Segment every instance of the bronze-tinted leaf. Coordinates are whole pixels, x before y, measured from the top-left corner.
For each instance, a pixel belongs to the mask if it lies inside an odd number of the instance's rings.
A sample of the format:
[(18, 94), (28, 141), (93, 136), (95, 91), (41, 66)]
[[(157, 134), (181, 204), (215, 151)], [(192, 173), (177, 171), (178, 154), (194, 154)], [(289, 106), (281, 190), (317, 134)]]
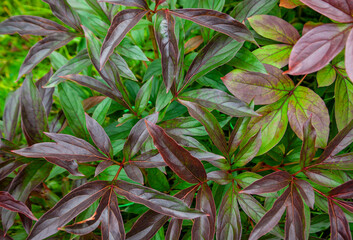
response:
[(351, 25), (345, 24), (324, 24), (313, 29), (307, 33), (302, 37), (299, 40), (295, 45), (291, 53), (289, 61), (289, 70), (284, 73), (294, 75), (302, 75), (318, 71), (327, 65), (338, 53), (342, 51), (345, 45), (349, 32)]
[(185, 149), (178, 144), (172, 138), (168, 136), (162, 128), (150, 122), (146, 121), (148, 131), (152, 137), (155, 145), (165, 161), (172, 170), (180, 177), (186, 181), (192, 183), (199, 183), (205, 181), (207, 178), (205, 170), (200, 160), (194, 157)]
[(226, 141), (224, 133), (217, 119), (205, 108), (195, 103), (190, 102), (181, 100), (178, 101), (188, 108), (189, 114), (200, 122), (205, 128), (209, 136), (218, 149), (226, 156), (228, 152), (227, 141)]
[(189, 20), (194, 22), (198, 24), (222, 33), (227, 35), (240, 42), (247, 41), (255, 41), (250, 31), (246, 28), (247, 27), (230, 16), (226, 14), (217, 11), (205, 9), (177, 9), (175, 10), (170, 10), (170, 13), (181, 18)]
[(108, 3), (120, 5), (132, 7), (137, 7), (142, 8), (147, 10), (148, 8), (148, 6), (145, 0), (101, 0), (101, 2), (108, 2)]
[(21, 66), (19, 71), (18, 78), (19, 79), (25, 74), (27, 74), (33, 70), (36, 66), (38, 64), (44, 59), (57, 49), (65, 45), (69, 42), (74, 38), (75, 38), (75, 35), (71, 33), (57, 33), (49, 36), (41, 40), (34, 45), (29, 51), (24, 61)]
[(276, 192), (282, 189), (288, 185), (292, 177), (289, 173), (283, 171), (279, 171), (265, 176), (261, 179), (256, 181), (249, 186), (242, 190), (240, 193), (253, 194), (261, 194), (265, 193)]
[(175, 34), (175, 21), (172, 15), (171, 15), (166, 11), (159, 11), (156, 16), (155, 25), (154, 23), (155, 28), (155, 32), (154, 32), (158, 45), (161, 54), (162, 68), (162, 72), (164, 83), (166, 87), (166, 91), (168, 92), (172, 86), (174, 82), (178, 70), (179, 52), (178, 43)]
[(147, 139), (149, 135), (148, 131), (146, 127), (146, 123), (145, 122), (146, 120), (151, 122), (154, 124), (156, 124), (158, 120), (158, 113), (154, 113), (154, 114), (148, 116), (143, 119), (139, 120), (131, 130), (128, 138), (124, 145), (123, 151), (124, 157), (125, 157), (127, 161), (137, 153), (140, 149), (142, 145)]
[(67, 1), (68, 0), (42, 0), (47, 3), (48, 3), (54, 15), (63, 22), (76, 30), (81, 31), (82, 31), (80, 19), (77, 13), (72, 9)]
[(113, 156), (113, 148), (110, 140), (107, 134), (103, 128), (96, 120), (92, 118), (87, 114), (85, 114), (86, 118), (87, 129), (93, 141), (98, 148), (107, 156), (112, 158)]
[(216, 208), (212, 192), (207, 183), (201, 184), (201, 186), (196, 197), (196, 208), (208, 214), (208, 216), (202, 216), (195, 219), (192, 229), (192, 239), (199, 239), (212, 240), (214, 239), (216, 219)]
[(331, 228), (331, 239), (334, 240), (348, 240), (352, 239), (350, 227), (346, 217), (342, 209), (336, 204), (331, 200), (329, 200), (328, 203), (329, 214), (330, 218)]
[(353, 3), (349, 0), (299, 0), (303, 3), (322, 14), (336, 21), (341, 22), (353, 22), (353, 18), (352, 14), (353, 8)]
[(216, 89), (203, 88), (189, 91), (179, 95), (179, 99), (185, 100), (191, 102), (195, 102), (203, 107), (215, 109), (229, 115), (237, 117), (245, 117), (258, 116), (258, 114), (246, 104), (238, 99), (220, 90)]
[(251, 233), (249, 240), (255, 240), (259, 238), (267, 233), (275, 227), (280, 220), (286, 208), (286, 202), (287, 202), (290, 195), (290, 188), (288, 188), (274, 203), (272, 208), (264, 215), (254, 228)]
[(120, 180), (115, 183), (115, 191), (120, 195), (124, 196), (130, 201), (142, 204), (159, 213), (178, 218), (185, 219), (192, 219), (200, 217), (206, 214), (200, 211), (188, 208), (186, 204), (180, 200), (176, 198), (147, 187), (135, 184), (130, 183)]
[(8, 192), (0, 191), (0, 207), (2, 207), (14, 212), (17, 212), (23, 214), (29, 218), (33, 220), (37, 220), (37, 219), (26, 205), (22, 202), (15, 200)]
[(64, 197), (50, 210), (43, 215), (35, 225), (32, 231), (28, 237), (28, 240), (38, 239), (44, 239), (56, 233), (59, 230), (57, 229), (62, 227), (87, 208), (107, 192), (108, 190), (107, 186), (108, 186), (107, 182), (101, 181), (94, 181), (83, 185), (75, 189), (68, 194)]
[(242, 235), (242, 227), (238, 205), (237, 201), (237, 197), (232, 185), (224, 196), (221, 203), (218, 215), (217, 222), (217, 231), (216, 235), (218, 240), (229, 239), (240, 240)]
[(353, 170), (353, 153), (348, 153), (346, 154), (342, 154), (337, 156), (333, 156), (314, 166), (319, 168), (337, 170)]
[(218, 184), (222, 185), (226, 185), (231, 182), (232, 182), (233, 178), (233, 176), (229, 173), (225, 171), (212, 171), (207, 174), (207, 179), (217, 183)]
[(112, 53), (113, 53), (114, 49), (118, 46), (125, 36), (141, 19), (147, 12), (146, 10), (136, 9), (125, 9), (127, 10), (120, 11), (114, 18), (102, 45), (100, 61), (100, 69), (102, 69)]
[[(18, 124), (20, 111), (20, 96), (21, 90), (16, 90), (13, 94), (8, 97), (6, 101), (3, 116), (4, 131), (5, 139), (12, 141), (15, 136), (16, 130)], [(33, 91), (35, 91), (34, 88)], [(26, 80), (29, 81), (31, 80)]]
[(58, 158), (64, 160), (70, 161), (74, 159), (80, 162), (86, 162), (103, 160), (107, 160), (107, 158), (91, 145), (87, 142), (83, 140), (70, 135), (63, 134), (45, 133), (52, 139), (57, 143), (49, 142), (44, 142), (35, 144), (29, 147), (18, 150), (12, 151), (15, 153), (26, 157), (37, 158), (42, 158), (49, 157)]
[(312, 124), (312, 116), (310, 115), (308, 119), (303, 125), (303, 142), (300, 155), (300, 164), (301, 168), (308, 166), (314, 157), (316, 152), (315, 144), (316, 138), (316, 131)]
[(238, 3), (235, 9), (233, 14), (238, 21), (242, 22), (246, 19), (254, 15), (265, 14), (269, 12), (272, 8), (278, 4), (278, 0), (245, 0), (243, 1)]
[(255, 72), (250, 72), (238, 69), (232, 71), (222, 78), (223, 82), (231, 93), (236, 97), (243, 101), (249, 103), (252, 99), (256, 105), (262, 104), (261, 105), (273, 103), (277, 101), (283, 97), (289, 94), (289, 92), (293, 90), (294, 84), (292, 80), (279, 69), (271, 65), (264, 64), (265, 67), (268, 74), (266, 74)]
[[(341, 70), (332, 68), (332, 66), (329, 66), (335, 74), (334, 75), (333, 83), (335, 80), (335, 92), (334, 90), (335, 98), (335, 108), (334, 106), (335, 114), (335, 118), (338, 130), (341, 131), (344, 127), (348, 125), (353, 118), (353, 85), (350, 79), (342, 75), (341, 77), (340, 72)], [(349, 58), (350, 54), (345, 55), (346, 60), (344, 61), (349, 61), (348, 56)], [(349, 66), (346, 66), (346, 70), (348, 70)], [(328, 80), (328, 77), (324, 78)]]
[(63, 32), (67, 32), (68, 29), (60, 25), (55, 22), (41, 17), (35, 16), (28, 16), (23, 15), (19, 16), (15, 16), (11, 17), (0, 23), (0, 34), (12, 34), (17, 33), (21, 35), (40, 35), (38, 36), (49, 35), (54, 33)]
[(43, 132), (48, 131), (47, 116), (43, 105), (42, 100), (36, 87), (32, 80), (27, 76), (24, 82), (21, 87), (21, 95), (20, 99), (21, 105), (21, 122), (23, 131), (27, 141), (29, 145), (40, 142), (46, 139), (46, 138)]
[(275, 16), (267, 15), (256, 15), (248, 19), (248, 20), (253, 29), (262, 36), (276, 41), (288, 44), (294, 45), (300, 37), (299, 32), (290, 24), (282, 19)]
[(246, 144), (242, 147), (236, 155), (234, 159), (234, 162), (235, 166), (244, 166), (254, 158), (258, 152), (260, 148), (262, 143), (261, 136), (261, 128), (254, 136), (250, 138)]
[(326, 146), (329, 134), (329, 128), (330, 120), (328, 110), (324, 102), (315, 92), (310, 89), (305, 87), (300, 86), (295, 89), (292, 96), (289, 98), (288, 111), (288, 117), (290, 125), (293, 130), (301, 140), (304, 136), (303, 128), (305, 123), (311, 115), (311, 122), (316, 131), (317, 136), (315, 142), (317, 147), (323, 148)]

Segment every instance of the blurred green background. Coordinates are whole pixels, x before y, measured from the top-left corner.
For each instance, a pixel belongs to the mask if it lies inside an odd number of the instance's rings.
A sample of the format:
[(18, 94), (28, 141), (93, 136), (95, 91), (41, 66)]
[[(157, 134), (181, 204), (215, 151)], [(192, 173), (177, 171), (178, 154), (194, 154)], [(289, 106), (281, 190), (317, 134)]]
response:
[[(17, 34), (12, 35), (0, 35), (0, 56), (1, 54), (0, 63), (0, 116), (2, 116), (5, 100), (8, 94), (16, 89), (21, 85), (22, 79), (17, 82), (16, 81), (19, 69), (29, 50), (41, 37), (35, 36), (21, 36)], [(48, 5), (41, 0), (1, 0), (0, 19), (1, 22), (12, 16), (19, 15), (33, 15), (48, 18), (57, 22), (57, 19), (52, 15)], [(40, 66), (35, 68), (34, 72), (34, 76), (36, 79), (42, 76), (50, 69), (49, 60), (45, 60)]]

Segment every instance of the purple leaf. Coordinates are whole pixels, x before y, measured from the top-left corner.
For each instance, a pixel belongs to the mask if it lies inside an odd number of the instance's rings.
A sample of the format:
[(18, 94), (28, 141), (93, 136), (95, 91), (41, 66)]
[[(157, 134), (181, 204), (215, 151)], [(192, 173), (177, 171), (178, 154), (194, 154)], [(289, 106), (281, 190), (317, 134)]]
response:
[(59, 230), (57, 229), (62, 227), (87, 208), (96, 201), (108, 191), (108, 184), (103, 181), (94, 181), (83, 185), (75, 189), (68, 194), (59, 201), (54, 207), (44, 214), (34, 226), (31, 233), (28, 237), (28, 240), (39, 239), (44, 239), (56, 233)]
[(324, 24), (313, 29), (307, 33), (302, 37), (299, 40), (295, 45), (291, 53), (289, 61), (289, 70), (285, 72), (286, 74), (297, 75), (302, 75), (318, 71), (327, 65), (338, 53), (342, 51), (345, 45), (349, 32), (351, 25), (343, 24)]
[(349, 199), (353, 198), (353, 180), (351, 180), (333, 189), (329, 192), (329, 195), (332, 197), (342, 198), (345, 199)]
[(315, 197), (314, 191), (312, 186), (311, 185), (311, 184), (304, 180), (298, 179), (296, 179), (295, 182), (296, 186), (300, 193), (302, 197), (306, 203), (310, 208), (314, 209)]
[(80, 162), (86, 162), (104, 160), (108, 159), (103, 155), (91, 145), (87, 142), (83, 140), (70, 135), (62, 134), (46, 133), (46, 135), (53, 139), (57, 143), (49, 142), (38, 143), (29, 147), (18, 150), (14, 150), (13, 152), (20, 155), (27, 157), (36, 158), (44, 158), (49, 157), (54, 158), (58, 158), (62, 160), (69, 161), (76, 160)]
[(162, 128), (150, 122), (146, 121), (147, 128), (149, 132), (153, 139), (155, 145), (158, 150), (165, 161), (172, 170), (180, 177), (186, 181), (190, 183), (199, 183), (205, 181), (207, 178), (205, 170), (200, 160), (194, 157), (185, 149), (178, 144), (173, 139), (168, 136)]
[(42, 0), (45, 2), (49, 5), (53, 14), (59, 19), (66, 24), (78, 31), (81, 32), (82, 30), (79, 16), (78, 15), (70, 6), (67, 0)]
[(36, 86), (38, 90), (40, 97), (41, 97), (44, 108), (47, 115), (48, 117), (52, 107), (53, 101), (53, 94), (55, 90), (55, 88), (44, 88), (44, 87), (48, 82), (51, 77), (52, 77), (53, 73), (52, 68), (48, 73), (36, 82), (35, 83)]
[(253, 194), (261, 194), (265, 193), (276, 192), (282, 189), (287, 186), (290, 182), (292, 177), (289, 173), (283, 171), (279, 171), (265, 176), (261, 179), (256, 181), (249, 186), (242, 190), (240, 193)]
[(130, 179), (143, 185), (144, 183), (144, 179), (143, 175), (141, 171), (138, 167), (134, 165), (128, 164), (129, 165), (125, 165), (124, 168), (126, 174)]
[(131, 130), (127, 140), (124, 145), (123, 152), (124, 156), (127, 161), (132, 157), (137, 154), (140, 149), (145, 141), (146, 141), (149, 135), (148, 130), (147, 131), (145, 120), (149, 121), (155, 124), (157, 123), (159, 114), (158, 113), (154, 113), (154, 114), (148, 116), (143, 119), (139, 120)]
[(3, 119), (4, 129), (5, 139), (12, 141), (15, 136), (16, 130), (18, 123), (20, 111), (20, 106), (21, 90), (16, 90), (14, 93), (7, 98), (3, 115)]
[(21, 66), (19, 71), (18, 78), (19, 79), (25, 74), (27, 74), (33, 70), (36, 66), (38, 64), (44, 59), (49, 56), (52, 52), (61, 47), (65, 45), (75, 38), (75, 35), (71, 33), (57, 33), (49, 36), (41, 40), (34, 45), (29, 51), (24, 61)]
[[(345, 49), (345, 63), (346, 71), (348, 75), (348, 76), (353, 83), (353, 68), (352, 64), (348, 64), (353, 62), (353, 30), (351, 30), (348, 36)], [(352, 7), (353, 9), (353, 6)]]
[(246, 27), (246, 26), (236, 20), (230, 16), (226, 14), (214, 10), (202, 9), (177, 9), (175, 10), (170, 10), (170, 13), (178, 17), (192, 21), (202, 26), (209, 28), (227, 35), (232, 38), (239, 42), (247, 41), (254, 42), (254, 39), (251, 33)]
[(38, 36), (48, 35), (60, 32), (68, 32), (69, 30), (53, 21), (43, 18), (35, 16), (27, 16), (24, 15), (20, 16), (15, 16), (11, 17), (0, 23), (0, 34), (12, 34), (17, 33), (21, 35), (40, 35)]
[(8, 192), (0, 191), (0, 207), (2, 207), (14, 212), (22, 213), (23, 214), (29, 218), (33, 220), (37, 220), (37, 219), (32, 213), (28, 207), (22, 202), (15, 200)]
[(156, 20), (154, 25), (155, 27), (155, 35), (161, 55), (162, 67), (162, 72), (164, 83), (166, 87), (166, 91), (168, 92), (174, 83), (178, 68), (179, 55), (179, 51), (178, 44), (175, 34), (175, 21), (172, 15), (169, 14), (169, 11), (158, 11), (156, 16)]
[(100, 2), (108, 2), (108, 3), (120, 5), (132, 7), (137, 7), (142, 8), (147, 10), (149, 9), (147, 4), (145, 0), (100, 0)]
[(331, 200), (329, 200), (328, 203), (329, 214), (330, 218), (331, 228), (331, 239), (334, 240), (348, 240), (352, 239), (350, 227), (346, 217), (342, 209)]
[(316, 152), (315, 144), (316, 140), (316, 131), (313, 125), (312, 124), (312, 117), (310, 114), (310, 116), (303, 126), (303, 142), (300, 155), (300, 164), (301, 168), (308, 166), (314, 157)]
[(114, 51), (115, 47), (117, 47), (126, 35), (141, 19), (147, 12), (146, 10), (136, 9), (126, 9), (119, 12), (114, 18), (102, 45), (100, 61), (100, 68), (102, 69), (108, 60), (110, 56)]
[(205, 215), (203, 212), (196, 210), (188, 208), (186, 204), (180, 200), (176, 198), (149, 188), (140, 185), (128, 183), (124, 181), (118, 180), (115, 185), (115, 191), (120, 195), (124, 196), (130, 201), (144, 205), (156, 212), (170, 216), (183, 219), (192, 219), (200, 217)]
[(84, 176), (83, 174), (78, 171), (78, 165), (76, 161), (77, 160), (62, 160), (58, 158), (46, 157), (48, 158), (45, 158), (47, 161), (65, 169), (71, 174), (74, 176)]
[(199, 190), (196, 199), (196, 208), (208, 214), (208, 216), (203, 216), (196, 218), (193, 225), (191, 234), (193, 239), (198, 239), (213, 240), (215, 232), (216, 214), (216, 208), (212, 192), (207, 183), (204, 183)]
[(98, 148), (107, 156), (111, 158), (113, 157), (113, 148), (110, 140), (108, 136), (103, 128), (96, 120), (92, 118), (87, 114), (85, 114), (86, 118), (86, 121), (87, 129), (93, 141)]
[(195, 103), (190, 102), (181, 100), (179, 100), (179, 102), (188, 108), (189, 114), (200, 122), (205, 128), (209, 136), (212, 140), (212, 141), (221, 152), (226, 156), (228, 153), (228, 148), (224, 133), (217, 119), (205, 108)]
[(347, 23), (349, 22), (353, 22), (353, 18), (352, 14), (353, 10), (353, 3), (349, 0), (299, 0), (303, 3), (307, 5), (316, 11), (336, 21), (341, 22)]

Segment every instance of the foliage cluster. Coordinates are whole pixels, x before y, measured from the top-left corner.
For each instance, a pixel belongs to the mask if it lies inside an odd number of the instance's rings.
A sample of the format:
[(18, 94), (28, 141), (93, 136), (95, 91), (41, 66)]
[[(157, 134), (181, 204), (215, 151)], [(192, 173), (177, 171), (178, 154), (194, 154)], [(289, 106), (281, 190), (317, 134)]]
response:
[(207, 240), (242, 239), (350, 239), (353, 219), (353, 84), (353, 2), (349, 0), (247, 0), (240, 1), (216, 0), (43, 0), (57, 19), (26, 15), (13, 16), (0, 23), (0, 34), (34, 35), (38, 41), (32, 46), (16, 74), (21, 86), (7, 97), (0, 128), (0, 180), (1, 234), (6, 239), (135, 239), (203, 239)]

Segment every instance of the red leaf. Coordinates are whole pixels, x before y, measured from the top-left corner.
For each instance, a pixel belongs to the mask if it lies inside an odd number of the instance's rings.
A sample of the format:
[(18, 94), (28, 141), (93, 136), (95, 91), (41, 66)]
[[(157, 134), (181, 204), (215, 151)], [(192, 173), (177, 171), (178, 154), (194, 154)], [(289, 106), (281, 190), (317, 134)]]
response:
[(194, 22), (198, 24), (222, 33), (227, 35), (240, 42), (247, 41), (255, 42), (251, 32), (246, 28), (247, 27), (230, 16), (226, 14), (214, 10), (202, 9), (177, 9), (175, 10), (170, 10), (170, 13), (181, 18), (189, 20)]
[(15, 200), (8, 192), (0, 191), (0, 207), (2, 207), (8, 209), (8, 210), (24, 214), (24, 215), (33, 220), (37, 220), (37, 219), (32, 213), (28, 207), (22, 202)]
[(318, 12), (336, 21), (345, 23), (352, 22), (353, 22), (353, 18), (352, 14), (353, 10), (353, 2), (350, 0), (301, 0), (301, 3), (302, 2)]
[(328, 64), (344, 47), (348, 36), (351, 25), (329, 24), (324, 24), (313, 29), (304, 35), (295, 45), (291, 53), (289, 61), (289, 70), (285, 72), (286, 74), (297, 75), (302, 75), (307, 74), (318, 71)]
[(119, 12), (114, 18), (102, 45), (100, 61), (100, 68), (102, 69), (109, 58), (111, 54), (113, 54), (115, 47), (117, 47), (126, 35), (141, 19), (147, 12), (146, 10), (138, 9), (126, 9)]
[(351, 240), (352, 238), (350, 229), (349, 224), (344, 213), (342, 209), (331, 200), (329, 200), (328, 203), (329, 212), (331, 227), (331, 240)]
[(178, 144), (173, 139), (168, 136), (162, 128), (150, 122), (146, 121), (147, 128), (149, 132), (153, 139), (155, 145), (165, 161), (172, 170), (180, 177), (186, 181), (190, 183), (197, 183), (204, 182), (207, 178), (205, 170), (200, 160), (194, 157), (186, 150)]
[(256, 181), (238, 193), (255, 194), (261, 194), (265, 193), (276, 192), (282, 189), (288, 185), (292, 177), (289, 173), (283, 171), (280, 171), (267, 175), (261, 179)]
[(215, 230), (216, 212), (215, 202), (213, 197), (212, 192), (207, 183), (203, 183), (198, 193), (196, 199), (196, 208), (208, 214), (208, 216), (202, 216), (196, 219), (195, 220), (193, 225), (191, 235), (192, 233), (192, 239), (197, 239), (212, 240), (214, 239)]

